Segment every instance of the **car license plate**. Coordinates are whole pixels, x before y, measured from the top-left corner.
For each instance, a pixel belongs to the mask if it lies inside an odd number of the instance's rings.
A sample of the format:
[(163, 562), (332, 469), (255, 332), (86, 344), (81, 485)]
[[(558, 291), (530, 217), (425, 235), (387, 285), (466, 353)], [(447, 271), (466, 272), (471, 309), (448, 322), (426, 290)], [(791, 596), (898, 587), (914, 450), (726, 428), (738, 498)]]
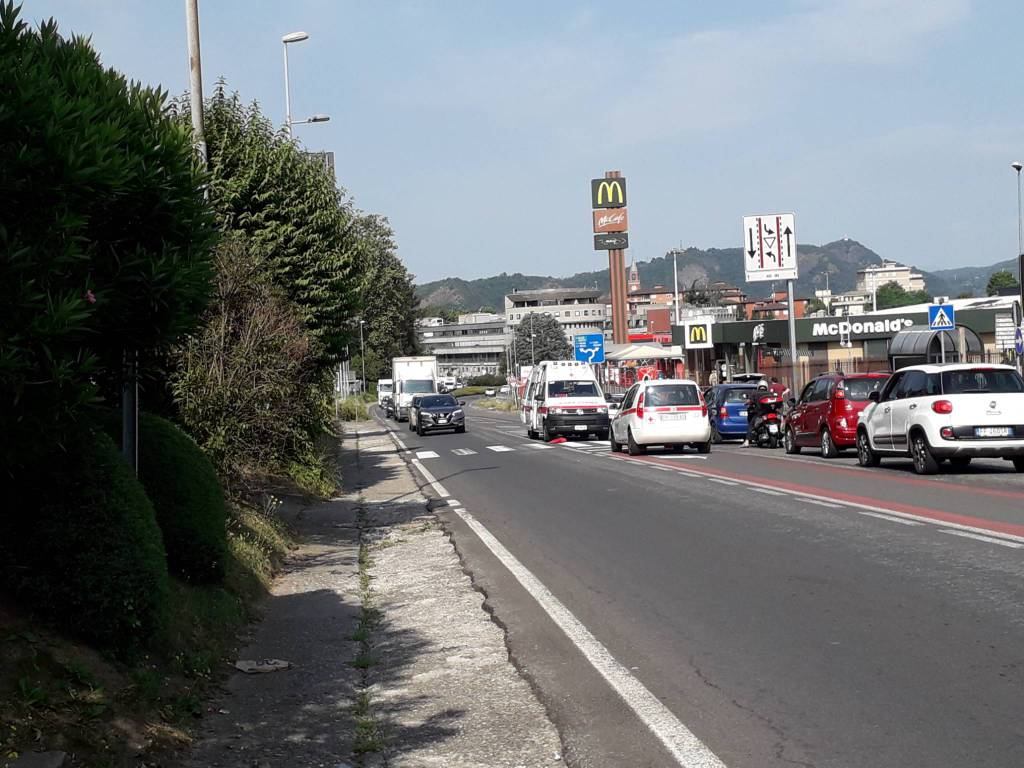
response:
[(574, 428), (577, 431), (585, 431), (588, 429), (587, 425), (575, 425)]
[(739, 416), (745, 418), (749, 415), (747, 410), (740, 410), (739, 412)]
[(687, 414), (683, 413), (678, 413), (674, 414), (660, 414), (660, 421), (673, 421), (684, 420), (687, 418)]
[(992, 438), (999, 437), (1007, 437), (1011, 436), (1011, 427), (975, 427), (975, 436), (978, 437)]
[(774, 424), (769, 424), (768, 427), (770, 433), (774, 434), (778, 432), (778, 426)]

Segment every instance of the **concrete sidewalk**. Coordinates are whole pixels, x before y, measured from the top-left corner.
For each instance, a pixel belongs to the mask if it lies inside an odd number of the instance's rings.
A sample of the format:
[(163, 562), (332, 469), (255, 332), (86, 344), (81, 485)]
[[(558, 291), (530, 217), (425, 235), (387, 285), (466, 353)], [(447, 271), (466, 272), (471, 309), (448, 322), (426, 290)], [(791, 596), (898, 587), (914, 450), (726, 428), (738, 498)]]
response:
[(533, 693), (509, 661), (503, 632), (483, 609), (483, 597), (474, 588), (385, 428), (369, 422), (349, 425), (339, 452), (345, 496), (296, 511), (294, 524), (303, 543), (276, 584), (250, 646), (238, 655), (240, 659), (280, 658), (292, 663), (290, 670), (257, 675), (233, 674), (221, 699), (201, 725), (196, 747), (182, 765), (280, 768), (365, 766), (489, 768), (563, 765), (558, 734)]

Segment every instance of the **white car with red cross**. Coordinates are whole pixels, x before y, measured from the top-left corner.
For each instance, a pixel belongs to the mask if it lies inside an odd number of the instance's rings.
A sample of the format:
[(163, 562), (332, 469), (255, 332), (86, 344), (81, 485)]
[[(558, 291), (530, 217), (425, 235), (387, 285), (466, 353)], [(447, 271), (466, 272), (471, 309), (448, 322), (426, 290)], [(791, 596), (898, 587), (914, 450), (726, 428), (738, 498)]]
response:
[(627, 448), (629, 455), (638, 455), (646, 452), (648, 446), (657, 445), (679, 451), (690, 445), (705, 454), (711, 451), (711, 430), (706, 403), (696, 382), (685, 379), (655, 379), (638, 382), (628, 390), (622, 402), (620, 414), (611, 422), (611, 451), (617, 452)]

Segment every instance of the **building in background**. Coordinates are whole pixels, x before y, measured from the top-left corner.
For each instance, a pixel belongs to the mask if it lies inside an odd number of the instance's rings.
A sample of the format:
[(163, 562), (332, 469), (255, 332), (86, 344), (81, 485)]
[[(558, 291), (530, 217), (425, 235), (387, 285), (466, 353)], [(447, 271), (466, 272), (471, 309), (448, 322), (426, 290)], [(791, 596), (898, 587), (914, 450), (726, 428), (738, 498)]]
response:
[(925, 281), (923, 275), (914, 271), (909, 267), (889, 262), (884, 262), (880, 265), (864, 267), (858, 271), (856, 291), (871, 293), (876, 291), (888, 283), (895, 283), (908, 292), (925, 290)]
[(611, 315), (599, 289), (578, 289), (553, 288), (522, 291), (516, 290), (506, 295), (504, 303), (506, 324), (510, 333), (514, 334), (517, 327), (524, 322), (528, 322), (531, 314), (549, 315), (558, 321), (570, 342), (576, 334), (603, 333), (611, 327)]
[[(506, 351), (510, 340), (504, 316), (488, 313), (473, 313), (458, 317), (458, 322), (420, 327), (418, 331), (419, 341), (424, 354), (437, 356), (439, 375), (444, 376), (453, 376), (464, 379), (485, 375), (498, 375), (504, 363)], [(494, 319), (478, 322), (472, 320), (482, 314)]]
[[(742, 306), (742, 316), (748, 320), (788, 319), (788, 292), (784, 291), (774, 291), (768, 299), (747, 300)], [(805, 316), (809, 299), (794, 298), (795, 319), (799, 319)]]

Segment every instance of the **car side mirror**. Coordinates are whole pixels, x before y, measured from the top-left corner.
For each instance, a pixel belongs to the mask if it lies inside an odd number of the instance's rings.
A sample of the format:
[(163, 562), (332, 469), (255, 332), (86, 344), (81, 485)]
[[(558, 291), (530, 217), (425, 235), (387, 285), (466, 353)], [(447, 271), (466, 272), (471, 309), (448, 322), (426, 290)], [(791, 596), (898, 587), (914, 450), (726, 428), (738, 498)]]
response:
[(612, 396), (611, 394), (606, 392), (605, 394), (604, 392), (604, 398), (605, 402), (612, 402)]
[(869, 395), (869, 401), (874, 402), (880, 402), (880, 393), (877, 391), (872, 391)]
[(460, 406), (464, 406), (466, 404), (465, 401), (461, 401), (462, 400), (458, 401), (458, 403)]

